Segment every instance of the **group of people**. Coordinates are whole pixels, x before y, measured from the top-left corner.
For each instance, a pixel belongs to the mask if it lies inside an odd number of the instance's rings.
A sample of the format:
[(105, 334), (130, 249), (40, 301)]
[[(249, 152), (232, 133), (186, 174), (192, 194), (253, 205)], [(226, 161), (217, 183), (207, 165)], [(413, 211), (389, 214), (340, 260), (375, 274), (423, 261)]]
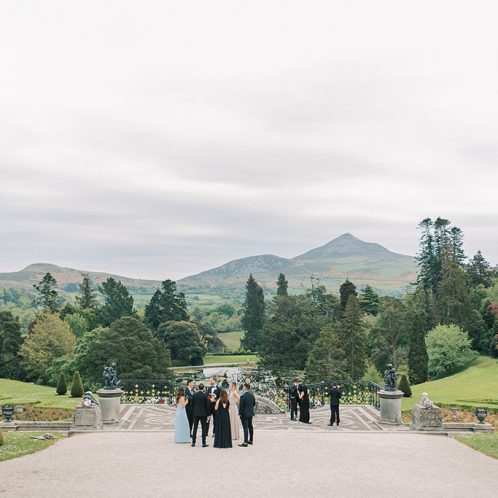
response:
[(233, 440), (238, 444), (240, 433), (239, 419), (243, 429), (244, 442), (239, 447), (246, 447), (253, 445), (254, 435), (253, 423), (254, 409), (256, 402), (248, 384), (243, 384), (241, 394), (236, 383), (232, 382), (230, 390), (222, 389), (217, 383), (217, 378), (211, 378), (207, 387), (201, 382), (196, 390), (194, 386), (194, 380), (188, 379), (186, 388), (179, 388), (176, 399), (177, 405), (175, 425), (175, 443), (191, 443), (192, 448), (196, 446), (199, 424), (201, 428), (201, 435), (202, 447), (207, 447), (207, 436), (212, 425), (212, 434), (214, 438), (214, 448), (233, 448)]
[[(300, 380), (296, 378), (293, 381), (293, 385), (290, 390), (290, 410), (291, 420), (293, 421), (297, 420), (302, 423), (311, 424), (310, 417), (310, 400), (308, 387), (302, 384)], [(338, 427), (340, 422), (339, 408), (341, 393), (338, 387), (337, 383), (333, 383), (328, 392), (328, 395), (330, 403), (330, 411), (331, 413), (329, 425), (331, 428), (335, 422)], [(298, 407), (299, 409), (299, 419), (297, 419), (298, 413)]]

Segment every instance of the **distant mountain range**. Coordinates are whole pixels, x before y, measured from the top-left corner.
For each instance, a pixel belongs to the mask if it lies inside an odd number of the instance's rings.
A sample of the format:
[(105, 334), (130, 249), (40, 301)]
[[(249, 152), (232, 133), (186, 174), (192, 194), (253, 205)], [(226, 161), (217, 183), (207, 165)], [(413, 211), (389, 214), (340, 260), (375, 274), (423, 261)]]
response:
[[(336, 290), (347, 277), (360, 288), (369, 283), (382, 293), (396, 294), (401, 292), (416, 278), (414, 257), (391, 252), (380, 244), (365, 242), (347, 233), (321, 246), (290, 259), (272, 255), (260, 255), (234, 260), (223, 265), (182, 279), (178, 283), (179, 288), (187, 292), (219, 293), (226, 297), (228, 290), (232, 288), (239, 297), (250, 273), (270, 294), (275, 285), (278, 273), (284, 273), (288, 279), (290, 292), (302, 292), (311, 286), (311, 278), (318, 278), (329, 290)], [(51, 272), (58, 283), (60, 288), (68, 292), (73, 292), (80, 281), (82, 270), (60, 267), (52, 264), (36, 263), (16, 272), (0, 273), (0, 287), (29, 290), (33, 290), (33, 284), (38, 283), (46, 272)], [(134, 294), (150, 295), (160, 286), (160, 281), (137, 279), (105, 273), (87, 271), (94, 283), (100, 283), (111, 277), (121, 281)]]

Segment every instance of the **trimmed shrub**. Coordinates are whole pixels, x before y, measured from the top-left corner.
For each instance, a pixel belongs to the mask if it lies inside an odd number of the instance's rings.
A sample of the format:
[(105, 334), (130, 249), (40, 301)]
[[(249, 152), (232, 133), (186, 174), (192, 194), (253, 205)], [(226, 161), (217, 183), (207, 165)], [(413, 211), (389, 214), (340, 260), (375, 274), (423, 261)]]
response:
[(67, 386), (64, 374), (61, 372), (59, 376), (56, 389), (56, 393), (59, 395), (65, 395), (67, 392)]
[(399, 384), (398, 389), (404, 393), (404, 397), (411, 397), (412, 395), (412, 391), (406, 375), (402, 375)]
[(80, 375), (78, 371), (77, 370), (74, 374), (71, 389), (71, 396), (74, 397), (82, 397), (84, 390), (82, 381)]
[(4, 442), (4, 439), (3, 434), (4, 433), (0, 432), (0, 446), (2, 446)]

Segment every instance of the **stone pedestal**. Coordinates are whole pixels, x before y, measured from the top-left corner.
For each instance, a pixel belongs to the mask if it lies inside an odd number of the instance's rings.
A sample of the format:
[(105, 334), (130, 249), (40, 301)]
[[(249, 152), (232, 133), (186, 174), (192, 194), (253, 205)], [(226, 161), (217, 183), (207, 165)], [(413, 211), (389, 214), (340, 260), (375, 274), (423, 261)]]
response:
[(402, 425), (402, 399), (404, 394), (401, 390), (391, 391), (380, 390), (378, 393), (380, 400), (380, 422), (385, 424), (398, 425)]
[(104, 424), (115, 424), (119, 423), (120, 419), (120, 399), (123, 392), (121, 389), (108, 390), (104, 389), (101, 389), (97, 391), (102, 414), (102, 420)]
[(412, 409), (412, 418), (411, 429), (419, 431), (440, 431), (444, 429), (443, 426), (441, 409), (434, 405), (426, 408), (420, 404), (415, 404)]
[(73, 422), (71, 428), (72, 432), (74, 430), (78, 431), (83, 430), (102, 430), (102, 418), (100, 406), (94, 405), (88, 407), (84, 406), (77, 407), (73, 415)]

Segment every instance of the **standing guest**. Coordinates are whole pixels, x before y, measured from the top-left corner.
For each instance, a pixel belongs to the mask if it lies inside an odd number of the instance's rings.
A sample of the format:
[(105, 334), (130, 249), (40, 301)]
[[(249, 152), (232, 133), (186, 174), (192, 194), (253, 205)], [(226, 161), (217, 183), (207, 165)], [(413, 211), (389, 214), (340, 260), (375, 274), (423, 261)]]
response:
[(195, 447), (197, 433), (199, 422), (201, 423), (202, 433), (202, 447), (207, 447), (206, 440), (208, 426), (207, 421), (210, 410), (210, 405), (207, 397), (204, 391), (204, 385), (199, 383), (199, 390), (194, 395), (192, 399), (192, 406), (194, 421), (192, 435), (192, 447)]
[(190, 440), (190, 429), (188, 419), (186, 413), (186, 407), (189, 403), (185, 396), (185, 392), (183, 388), (179, 388), (176, 398), (177, 408), (176, 407), (175, 430), (175, 443), (188, 443)]
[(340, 402), (341, 394), (340, 390), (338, 388), (337, 383), (333, 383), (331, 388), (329, 391), (331, 416), (329, 426), (333, 426), (334, 422), (336, 422), (338, 427), (340, 422), (339, 411), (339, 406)]
[(307, 424), (311, 424), (310, 420), (310, 416), (309, 407), (310, 406), (309, 393), (308, 389), (306, 385), (300, 386), (299, 397), (301, 401), (300, 406), (300, 414), (299, 421)]
[(226, 389), (222, 389), (219, 398), (215, 404), (215, 411), (217, 414), (215, 421), (216, 430), (215, 431), (214, 447), (219, 448), (232, 448), (231, 428), (229, 408), (230, 404), (228, 394)]
[[(217, 384), (217, 380), (215, 376), (210, 379), (210, 385), (207, 390), (208, 399), (211, 404), (211, 409), (210, 411), (213, 417), (213, 432), (212, 436), (214, 437), (216, 429), (216, 420), (217, 414), (215, 408), (216, 402), (220, 395), (221, 391), (220, 387)], [(208, 431), (209, 433), (209, 426)]]
[(232, 382), (231, 387), (229, 399), (229, 412), (230, 418), (231, 436), (232, 440), (238, 441), (240, 434), (238, 414), (238, 406), (240, 399), (240, 395), (238, 391), (236, 382)]
[(298, 394), (299, 388), (299, 382), (298, 378), (293, 380), (293, 385), (290, 389), (290, 400), (291, 416), (291, 420), (296, 420), (298, 411), (298, 402), (299, 398)]
[(246, 447), (249, 445), (253, 445), (253, 424), (254, 408), (256, 403), (254, 395), (250, 391), (250, 385), (246, 382), (243, 387), (243, 393), (240, 397), (239, 412), (244, 434), (244, 442), (238, 446), (242, 447)]
[(193, 421), (192, 404), (192, 400), (194, 393), (194, 382), (192, 379), (188, 379), (187, 384), (187, 386), (185, 390), (185, 396), (188, 401), (188, 403), (186, 407), (186, 412), (189, 423), (190, 431), (192, 431)]

